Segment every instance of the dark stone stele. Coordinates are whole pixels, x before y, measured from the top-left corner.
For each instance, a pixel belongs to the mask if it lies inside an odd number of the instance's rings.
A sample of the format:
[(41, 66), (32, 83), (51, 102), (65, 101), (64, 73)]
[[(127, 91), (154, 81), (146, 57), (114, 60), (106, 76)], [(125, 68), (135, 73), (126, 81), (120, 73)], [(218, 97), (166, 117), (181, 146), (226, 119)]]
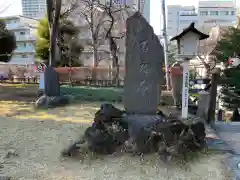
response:
[(45, 91), (45, 95), (48, 96), (60, 96), (60, 86), (58, 73), (55, 71), (53, 67), (47, 67), (44, 74), (44, 79), (45, 87), (44, 85)]
[(150, 132), (148, 128), (162, 120), (162, 118), (156, 114), (160, 100), (161, 91), (160, 87), (163, 82), (162, 65), (164, 58), (164, 54), (162, 45), (160, 43), (158, 37), (154, 33), (153, 29), (150, 25), (140, 13), (136, 12), (133, 16), (129, 17), (126, 22), (126, 61), (125, 65), (126, 71), (124, 83), (124, 105), (126, 112), (126, 116), (122, 119), (129, 124), (129, 136), (133, 139), (131, 140), (139, 143), (142, 148), (140, 149), (145, 149), (144, 145), (148, 146), (148, 144), (144, 143), (145, 139), (143, 136), (149, 136)]
[(140, 13), (136, 12), (133, 16), (129, 17), (126, 22), (126, 61), (125, 65), (126, 71), (124, 83), (124, 106), (126, 110), (127, 114), (155, 114), (157, 110), (158, 105), (160, 101), (160, 86), (163, 82), (162, 65), (164, 58), (163, 48), (159, 41), (158, 37), (154, 33), (153, 29), (150, 25)]
[(60, 86), (58, 74), (54, 69), (53, 67), (47, 67), (45, 71), (44, 77), (45, 83), (44, 92), (40, 92), (40, 90), (37, 94), (37, 98), (38, 98), (35, 104), (35, 107), (38, 108), (51, 108), (65, 105), (70, 103), (71, 100), (69, 96), (64, 95), (60, 95)]

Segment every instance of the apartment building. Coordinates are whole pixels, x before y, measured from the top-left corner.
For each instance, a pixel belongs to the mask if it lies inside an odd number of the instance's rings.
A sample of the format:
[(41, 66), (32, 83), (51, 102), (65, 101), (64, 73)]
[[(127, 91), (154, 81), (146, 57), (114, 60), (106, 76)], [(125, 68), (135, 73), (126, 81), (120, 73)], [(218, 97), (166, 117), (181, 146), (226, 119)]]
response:
[(46, 0), (21, 0), (22, 4), (22, 10), (23, 16), (26, 16), (27, 17), (40, 19), (45, 16), (44, 15), (46, 10)]
[(218, 26), (223, 27), (230, 27), (236, 25), (237, 21), (237, 15), (236, 17), (237, 11), (237, 7), (236, 9), (235, 1), (226, 1), (228, 0), (223, 1), (217, 0), (219, 1), (199, 1), (198, 9), (199, 19), (199, 25), (201, 29), (205, 32), (209, 32), (210, 31), (212, 27)]
[(11, 60), (7, 63), (11, 64), (18, 65), (25, 65), (34, 64), (36, 51), (35, 50), (36, 38), (36, 34), (38, 22), (37, 20), (23, 16), (11, 16), (7, 17), (1, 17), (6, 23), (6, 25), (7, 29), (15, 33), (17, 47), (14, 51)]
[[(89, 26), (89, 22), (87, 22), (84, 16), (82, 16), (80, 12), (85, 13), (83, 12), (88, 11), (87, 8), (80, 4), (80, 5), (76, 11), (76, 13), (72, 13), (70, 17), (74, 22), (81, 30), (79, 34), (79, 40), (84, 46), (84, 50), (80, 58), (83, 62), (85, 66), (92, 66), (94, 61), (94, 52), (92, 44), (92, 33)], [(121, 36), (125, 31), (125, 22), (128, 16), (133, 13), (137, 10), (136, 0), (115, 0), (113, 5), (117, 8), (122, 5), (126, 5), (130, 7), (127, 11), (123, 11), (114, 14), (116, 22), (115, 22), (113, 31), (112, 32), (115, 37)], [(109, 46), (109, 42), (105, 37), (101, 37), (101, 33), (102, 34), (106, 33), (106, 29), (109, 27), (107, 23), (103, 23), (100, 27), (100, 29), (97, 48), (98, 48), (98, 58), (101, 59), (99, 66), (103, 66), (107, 67), (111, 66), (112, 61), (110, 59)], [(118, 48), (119, 66), (124, 66), (125, 62), (125, 39), (116, 39)], [(99, 22), (99, 18), (103, 15), (103, 11), (99, 8), (96, 10), (98, 11), (94, 10), (94, 19), (95, 27)], [(108, 0), (99, 0), (102, 4), (107, 3)], [(107, 20), (108, 16), (105, 16), (100, 23)], [(149, 15), (151, 10), (148, 10)], [(141, 6), (142, 9), (145, 6)], [(146, 18), (146, 19), (150, 19), (150, 17)], [(149, 6), (150, 9), (150, 3)]]
[(213, 1), (205, 1), (201, 0), (203, 1), (199, 1), (198, 8), (197, 8), (193, 6), (189, 6), (171, 5), (167, 7), (167, 32), (169, 36), (174, 36), (179, 33), (185, 28), (192, 22), (195, 22), (197, 28), (206, 33), (210, 32), (211, 28), (212, 28), (216, 26), (224, 27), (228, 27), (236, 25), (237, 21), (235, 1), (219, 1), (221, 0)]
[(184, 28), (188, 27), (192, 22), (196, 22), (194, 23), (198, 24), (199, 19), (198, 15), (194, 6), (190, 6), (172, 5), (168, 5), (167, 8), (167, 32), (168, 36), (174, 36), (181, 32)]
[[(150, 6), (151, 0), (114, 0), (112, 1), (116, 4), (114, 5), (125, 5), (129, 6), (131, 11), (134, 12), (138, 10), (140, 11), (148, 22), (150, 22)], [(100, 2), (107, 2), (110, 0), (100, 0)]]

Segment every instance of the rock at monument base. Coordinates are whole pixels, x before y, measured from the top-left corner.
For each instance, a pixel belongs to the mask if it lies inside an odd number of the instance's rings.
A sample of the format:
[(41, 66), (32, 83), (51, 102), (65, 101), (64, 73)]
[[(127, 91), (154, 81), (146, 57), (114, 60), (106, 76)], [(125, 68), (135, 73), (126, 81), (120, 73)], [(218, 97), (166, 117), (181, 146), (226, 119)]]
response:
[(37, 99), (44, 95), (44, 90), (38, 90), (36, 94), (37, 95)]
[(6, 176), (0, 176), (0, 180), (11, 180), (13, 178)]
[(44, 76), (44, 84), (45, 82), (44, 86), (45, 90), (44, 88), (45, 93), (43, 93), (47, 96), (52, 97), (60, 96), (60, 86), (58, 73), (55, 71), (53, 67), (48, 67), (45, 69)]
[(94, 153), (103, 154), (111, 154), (117, 152), (119, 150), (136, 154), (143, 154), (154, 152), (158, 152), (160, 155), (164, 153), (168, 156), (182, 157), (190, 152), (201, 150), (205, 145), (205, 127), (203, 123), (199, 121), (190, 124), (186, 124), (176, 117), (168, 117), (159, 112), (155, 115), (129, 115), (110, 104), (103, 104), (95, 115), (94, 122), (91, 126), (86, 129), (83, 137), (79, 142), (75, 143), (62, 153), (63, 155), (72, 156), (76, 151), (81, 152), (81, 144), (87, 144), (88, 149)]
[(151, 152), (151, 147), (153, 147), (149, 144), (153, 143), (151, 141), (151, 131), (153, 126), (163, 121), (164, 121), (163, 117), (156, 115), (127, 115), (123, 117), (123, 121), (128, 123), (128, 127), (129, 137), (131, 137), (130, 141), (127, 144), (128, 147), (126, 148), (129, 149), (131, 151), (135, 151), (135, 153), (142, 153)]
[(52, 108), (60, 106), (63, 106), (69, 104), (71, 101), (71, 97), (66, 95), (62, 96), (49, 97), (49, 96), (44, 95), (39, 98), (38, 99), (35, 103), (35, 108)]

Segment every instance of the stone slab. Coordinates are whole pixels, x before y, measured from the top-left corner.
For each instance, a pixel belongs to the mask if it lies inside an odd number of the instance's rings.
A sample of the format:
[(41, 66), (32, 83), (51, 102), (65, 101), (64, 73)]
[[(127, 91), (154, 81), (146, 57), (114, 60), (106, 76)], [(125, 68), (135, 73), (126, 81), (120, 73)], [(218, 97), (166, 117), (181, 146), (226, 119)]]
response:
[(163, 120), (160, 116), (156, 115), (126, 115), (123, 117), (123, 121), (127, 122), (129, 126), (129, 135), (134, 137), (138, 135), (138, 133), (143, 129), (141, 128), (146, 128), (150, 127), (160, 121), (164, 121)]
[(162, 65), (164, 58), (163, 48), (159, 41), (158, 37), (154, 33), (153, 29), (145, 19), (138, 11), (133, 16), (129, 17), (126, 22), (126, 59), (125, 68), (124, 91), (124, 105), (125, 109), (128, 114), (155, 114), (157, 110), (158, 104), (160, 101), (160, 97), (161, 91), (160, 86), (163, 82), (163, 78)]
[(47, 96), (60, 96), (60, 86), (58, 73), (55, 71), (53, 67), (48, 67), (45, 69), (44, 76), (44, 84), (45, 82), (44, 86), (45, 94)]

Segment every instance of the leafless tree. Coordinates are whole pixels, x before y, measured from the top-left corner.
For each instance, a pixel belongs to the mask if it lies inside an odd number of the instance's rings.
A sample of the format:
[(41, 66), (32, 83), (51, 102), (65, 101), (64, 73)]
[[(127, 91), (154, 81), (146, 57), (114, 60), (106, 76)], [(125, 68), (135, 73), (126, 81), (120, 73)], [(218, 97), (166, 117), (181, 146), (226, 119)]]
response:
[(4, 4), (0, 4), (0, 14), (2, 14), (6, 12), (11, 6), (11, 4), (6, 4), (6, 1), (4, 1)]
[[(119, 61), (118, 52), (120, 48), (117, 43), (118, 40), (122, 40), (125, 36), (125, 30), (121, 32), (120, 28), (119, 28), (122, 24), (124, 24), (119, 21), (124, 21), (124, 17), (128, 15), (127, 11), (129, 7), (123, 4), (124, 5), (118, 5), (114, 4), (113, 0), (110, 0), (108, 3), (99, 5), (100, 7), (106, 15), (107, 22), (108, 24), (104, 31), (106, 31), (105, 38), (107, 40), (109, 47), (109, 53), (111, 58), (112, 66), (112, 67), (116, 69), (116, 70), (115, 74), (113, 78), (113, 82), (114, 84), (115, 82), (116, 86), (119, 86)], [(118, 29), (118, 31), (115, 30)]]
[(200, 42), (199, 49), (199, 54), (200, 52), (201, 56), (197, 56), (197, 57), (203, 65), (206, 70), (206, 76), (209, 77), (211, 73), (211, 71), (215, 68), (217, 61), (216, 57), (213, 55), (218, 42), (222, 37), (222, 35), (225, 31), (226, 29), (221, 28), (219, 26), (213, 27), (209, 34), (209, 38)]
[(100, 11), (99, 6), (99, 1), (97, 0), (75, 0), (77, 5), (75, 10), (71, 17), (77, 21), (81, 21), (80, 23), (82, 27), (84, 21), (84, 24), (90, 32), (91, 34), (91, 38), (92, 42), (85, 42), (92, 48), (93, 52), (93, 56), (94, 60), (93, 66), (95, 69), (98, 65), (100, 61), (98, 51), (99, 47), (104, 39), (102, 26), (105, 22), (104, 18), (105, 14)]
[[(77, 7), (72, 15), (73, 18), (80, 21), (81, 27), (86, 26), (90, 32), (91, 36), (91, 42), (86, 42), (86, 45), (90, 46), (93, 53), (93, 69), (97, 68), (101, 60), (102, 53), (109, 54), (112, 58), (114, 62), (114, 66), (118, 60), (117, 54), (118, 48), (116, 43), (116, 39), (122, 39), (119, 37), (115, 37), (112, 33), (116, 23), (115, 14), (120, 13), (118, 12), (122, 11), (115, 6), (114, 7), (112, 2), (106, 3), (104, 1), (94, 0), (74, 0), (77, 1)], [(110, 46), (109, 51), (106, 52), (105, 48), (100, 48), (101, 45), (106, 45), (106, 42), (109, 42)], [(95, 76), (94, 71), (92, 76)], [(86, 22), (84, 25), (82, 21)], [(91, 77), (94, 78), (96, 77)]]

